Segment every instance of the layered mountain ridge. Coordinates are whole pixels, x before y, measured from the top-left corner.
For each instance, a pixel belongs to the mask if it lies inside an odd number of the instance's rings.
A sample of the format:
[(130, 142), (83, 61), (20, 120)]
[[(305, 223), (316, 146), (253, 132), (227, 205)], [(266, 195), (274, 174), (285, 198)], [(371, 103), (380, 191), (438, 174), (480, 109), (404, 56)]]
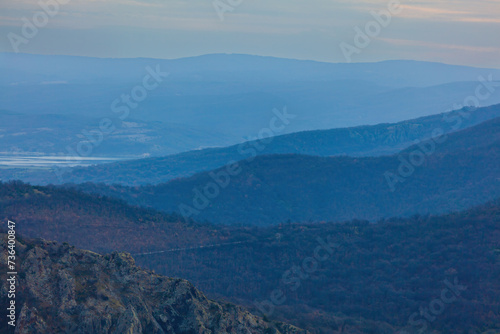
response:
[[(123, 202), (56, 187), (36, 187), (14, 182), (0, 185), (0, 218), (15, 220), (18, 234), (29, 237), (42, 236), (47, 239), (70, 243), (103, 254), (115, 251), (132, 253), (138, 263), (163, 275), (188, 279), (211, 298), (228, 300), (252, 309), (257, 315), (266, 312), (268, 319), (287, 322), (315, 333), (355, 334), (374, 333), (392, 334), (399, 330), (413, 330), (408, 318), (439, 296), (446, 282), (466, 287), (452, 304), (446, 304), (446, 310), (431, 326), (438, 334), (455, 333), (465, 329), (479, 333), (489, 334), (498, 332), (498, 306), (500, 263), (500, 246), (499, 242), (500, 206), (499, 200), (462, 212), (441, 216), (416, 215), (408, 219), (394, 218), (379, 221), (375, 224), (364, 221), (288, 224), (263, 228), (251, 227), (226, 227), (177, 221), (175, 217), (140, 208), (133, 208)], [(115, 253), (105, 258), (85, 251), (83, 259), (89, 258), (98, 261), (92, 266), (83, 260), (83, 267), (78, 267), (85, 283), (78, 288), (82, 296), (99, 299), (102, 294), (113, 300), (109, 293), (96, 294), (94, 288), (101, 289), (93, 270), (104, 271), (103, 282), (107, 279), (107, 270), (131, 259), (127, 254)], [(59, 267), (59, 259), (71, 258), (71, 246), (49, 243), (45, 250), (37, 250), (33, 261), (47, 267), (49, 262), (45, 253), (50, 248), (48, 258)], [(155, 278), (154, 274), (129, 275), (130, 266), (126, 264), (124, 274), (120, 270), (113, 279), (121, 283), (125, 277), (136, 277), (140, 286), (144, 276)], [(19, 272), (44, 277), (46, 272), (28, 262)], [(275, 290), (282, 291), (284, 298), (282, 305), (271, 303)], [(121, 291), (126, 299), (137, 292), (133, 283), (130, 290)], [(21, 244), (45, 245), (45, 241), (27, 242), (20, 238)], [(182, 287), (185, 281), (165, 278), (166, 282), (177, 282)], [(32, 288), (38, 292), (46, 290), (44, 285)], [(21, 279), (20, 287), (30, 286)], [(113, 293), (120, 284), (109, 287)], [(141, 310), (133, 304), (137, 314)]]
[(436, 214), (462, 210), (500, 197), (500, 117), (461, 131), (435, 137), (410, 147), (398, 154), (380, 157), (319, 157), (300, 155), (274, 155), (260, 156), (215, 170), (153, 186), (129, 187), (88, 183), (73, 186), (84, 191), (97, 193), (122, 199), (132, 204), (180, 214), (198, 221), (206, 220), (221, 224), (266, 225), (277, 224), (289, 221), (339, 221), (353, 219), (375, 220), (395, 216), (410, 216), (414, 214)]
[(446, 113), (419, 118), (398, 123), (325, 130), (309, 131), (277, 136), (260, 140), (249, 141), (233, 146), (192, 151), (168, 156), (95, 165), (90, 167), (63, 168), (56, 170), (26, 170), (20, 169), (0, 170), (0, 180), (18, 179), (35, 184), (83, 183), (87, 182), (113, 184), (132, 186), (164, 183), (180, 177), (188, 177), (200, 172), (214, 170), (234, 161), (252, 159), (257, 156), (276, 154), (296, 154), (328, 157), (332, 156), (371, 157), (394, 154), (412, 145), (417, 141), (424, 141), (431, 138), (437, 129), (443, 135), (471, 127), (500, 116), (500, 105), (481, 108), (466, 108)]

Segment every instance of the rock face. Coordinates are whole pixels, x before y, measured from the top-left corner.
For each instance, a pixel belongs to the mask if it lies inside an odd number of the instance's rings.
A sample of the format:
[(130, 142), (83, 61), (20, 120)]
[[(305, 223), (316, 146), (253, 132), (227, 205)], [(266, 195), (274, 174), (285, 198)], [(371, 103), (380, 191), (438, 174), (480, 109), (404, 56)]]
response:
[[(16, 295), (17, 315), (17, 323), (14, 333), (111, 333), (115, 334), (156, 333), (196, 334), (221, 333), (267, 333), (282, 334), (307, 332), (292, 326), (280, 323), (270, 323), (232, 304), (224, 304), (209, 300), (191, 284), (184, 280), (165, 277), (135, 266), (134, 260), (129, 254), (116, 252), (104, 256), (88, 251), (80, 250), (66, 244), (60, 244), (43, 240), (22, 240), (18, 239), (16, 247), (17, 255), (18, 286)], [(6, 234), (1, 234), (2, 253), (0, 257), (2, 274), (0, 297), (0, 305), (7, 305), (7, 284), (4, 276), (7, 271)], [(4, 333), (13, 332), (5, 323), (3, 313), (0, 332)]]

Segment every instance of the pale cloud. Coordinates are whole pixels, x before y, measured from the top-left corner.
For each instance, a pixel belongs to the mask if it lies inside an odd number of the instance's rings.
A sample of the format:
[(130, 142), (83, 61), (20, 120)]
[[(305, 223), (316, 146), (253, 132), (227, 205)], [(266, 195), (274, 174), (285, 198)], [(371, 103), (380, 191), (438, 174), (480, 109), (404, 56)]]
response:
[[(427, 7), (403, 4), (402, 7), (402, 11), (399, 17), (404, 18), (418, 19), (426, 21), (433, 20), (459, 21), (464, 22), (478, 22), (482, 23), (493, 22), (499, 22), (498, 18), (492, 13), (500, 12), (500, 5), (495, 11), (488, 13), (477, 11), (472, 11), (468, 8), (462, 8), (467, 6), (457, 6), (452, 9), (451, 8)], [(457, 11), (457, 7), (462, 9)], [(493, 17), (487, 17), (487, 15), (491, 15)]]
[(463, 17), (461, 18), (457, 18), (456, 21), (464, 22), (479, 23), (500, 23), (500, 18), (493, 18), (475, 17)]
[(443, 8), (421, 7), (423, 6), (408, 5), (404, 4), (400, 7), (402, 7), (402, 15), (399, 16), (408, 17), (416, 17), (424, 19), (451, 17), (467, 15), (469, 13), (466, 11), (462, 11)]

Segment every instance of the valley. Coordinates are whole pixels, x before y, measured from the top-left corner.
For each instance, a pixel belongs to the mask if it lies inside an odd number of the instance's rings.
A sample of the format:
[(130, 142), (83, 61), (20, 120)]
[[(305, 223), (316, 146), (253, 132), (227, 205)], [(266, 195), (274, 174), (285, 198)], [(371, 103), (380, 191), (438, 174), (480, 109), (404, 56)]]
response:
[[(214, 35), (229, 34), (222, 25), (249, 18), (242, 12), (256, 3), (244, 3), (219, 26), (197, 16), (188, 24), (205, 28), (195, 32), (206, 37), (202, 44), (208, 51), (165, 59), (116, 53), (113, 58), (93, 56), (91, 52), (0, 53), (0, 292), (1, 316), (12, 320), (0, 323), (1, 333), (190, 334), (500, 334), (500, 69), (435, 62), (445, 50), (462, 55), (468, 48), (493, 53), (496, 49), (447, 45), (417, 61), (375, 56), (382, 46), (401, 40), (382, 37), (370, 38), (373, 48), (363, 47), (367, 62), (342, 63), (223, 52), (212, 43)], [(119, 7), (139, 6), (129, 17), (134, 26), (146, 10), (148, 25), (169, 24), (167, 18), (152, 19), (166, 4), (130, 1)], [(120, 10), (107, 15), (105, 8), (116, 4), (102, 1), (87, 4), (103, 22), (77, 28), (80, 35), (120, 16)], [(54, 25), (40, 34), (41, 39), (66, 24), (54, 16)], [(192, 6), (194, 2), (171, 2), (169, 12)], [(455, 11), (429, 10), (441, 20)], [(242, 41), (254, 23), (237, 29)], [(479, 26), (478, 18), (468, 17), (459, 21)], [(64, 8), (63, 20), (80, 2)], [(104, 33), (101, 47), (114, 48)], [(304, 28), (310, 18), (299, 10)], [(91, 40), (73, 38), (84, 45)]]

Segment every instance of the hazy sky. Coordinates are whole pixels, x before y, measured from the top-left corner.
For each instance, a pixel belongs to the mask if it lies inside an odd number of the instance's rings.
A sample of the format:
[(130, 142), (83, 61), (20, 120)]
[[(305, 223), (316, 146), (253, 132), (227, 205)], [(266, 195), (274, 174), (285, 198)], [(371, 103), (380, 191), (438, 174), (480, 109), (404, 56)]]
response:
[[(141, 57), (174, 58), (212, 53), (242, 53), (333, 62), (346, 62), (339, 45), (343, 42), (354, 46), (355, 27), (365, 28), (366, 23), (374, 20), (369, 11), (386, 10), (390, 1), (382, 0), (350, 1), (346, 0), (218, 0), (219, 5), (233, 3), (231, 10), (223, 14), (222, 22), (214, 7), (214, 0), (59, 0), (63, 5), (33, 37), (26, 38), (19, 46), (19, 52), (107, 57)], [(401, 12), (392, 17), (390, 24), (373, 37), (369, 46), (359, 49), (359, 53), (352, 54), (352, 61), (376, 61), (390, 59), (411, 59), (500, 68), (500, 0), (439, 0), (409, 1), (401, 0)], [(13, 52), (8, 34), (13, 33), (22, 37), (23, 16), (31, 23), (34, 15), (43, 20), (37, 0), (0, 0), (0, 51)], [(57, 0), (41, 0), (48, 2)]]

